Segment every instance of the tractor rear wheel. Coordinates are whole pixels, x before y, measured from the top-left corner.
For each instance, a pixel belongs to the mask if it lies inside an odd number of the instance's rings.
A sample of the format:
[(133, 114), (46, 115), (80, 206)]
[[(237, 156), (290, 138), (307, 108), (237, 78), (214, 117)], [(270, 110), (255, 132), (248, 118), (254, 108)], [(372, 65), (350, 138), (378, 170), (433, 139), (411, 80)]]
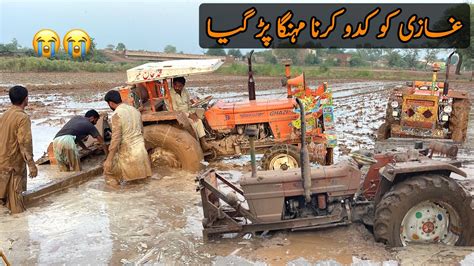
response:
[(466, 138), (467, 130), (468, 126), (469, 116), (471, 105), (469, 99), (454, 99), (452, 107), (452, 114), (449, 123), (449, 128), (451, 132), (451, 137), (453, 141), (458, 142), (464, 142)]
[(384, 195), (376, 207), (374, 227), (374, 232), (376, 240), (392, 246), (405, 246), (410, 244), (431, 243), (441, 243), (449, 245), (465, 245), (469, 243), (473, 225), (469, 214), (471, 210), (470, 206), (471, 198), (458, 183), (448, 177), (437, 175), (422, 175), (412, 177), (393, 186), (391, 190)]
[(262, 168), (265, 170), (278, 170), (276, 169), (286, 170), (294, 168), (299, 168), (300, 156), (300, 151), (297, 146), (286, 144), (281, 145), (276, 145), (267, 150), (264, 154), (261, 160), (262, 164)]
[(144, 137), (147, 150), (150, 150), (156, 148), (160, 148), (172, 153), (179, 162), (180, 167), (185, 170), (196, 172), (201, 169), (201, 162), (203, 159), (203, 153), (198, 141), (185, 130), (179, 129), (171, 125), (163, 124), (144, 126)]

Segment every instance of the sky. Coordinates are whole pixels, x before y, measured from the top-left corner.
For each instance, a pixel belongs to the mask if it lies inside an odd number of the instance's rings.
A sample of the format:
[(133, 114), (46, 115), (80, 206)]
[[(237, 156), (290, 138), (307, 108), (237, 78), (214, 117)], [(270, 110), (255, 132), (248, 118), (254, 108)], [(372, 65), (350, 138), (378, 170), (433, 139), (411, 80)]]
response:
[[(32, 47), (32, 38), (37, 31), (46, 28), (55, 30), (61, 38), (69, 29), (78, 28), (85, 30), (90, 36), (94, 38), (99, 48), (104, 48), (109, 44), (125, 43), (127, 49), (134, 50), (142, 49), (152, 51), (162, 51), (166, 45), (173, 44), (180, 51), (187, 53), (201, 53), (205, 50), (199, 47), (198, 26), (199, 4), (204, 3), (221, 3), (227, 1), (173, 0), (143, 0), (139, 1), (123, 0), (110, 1), (84, 0), (46, 0), (42, 1), (24, 0), (0, 0), (0, 43), (8, 43), (15, 37), (22, 47)], [(346, 2), (359, 3), (390, 3), (413, 2), (408, 0), (402, 1), (393, 0), (389, 1), (352, 0)], [(284, 1), (269, 1), (265, 0), (255, 1), (240, 1), (236, 0), (231, 3), (283, 3), (294, 2), (290, 0)], [(341, 2), (343, 1), (320, 1), (302, 0), (297, 2), (306, 3)], [(441, 3), (448, 1), (421, 0), (416, 2), (432, 3), (437, 2)], [(474, 0), (464, 1), (453, 0), (448, 3), (461, 2), (471, 2)]]

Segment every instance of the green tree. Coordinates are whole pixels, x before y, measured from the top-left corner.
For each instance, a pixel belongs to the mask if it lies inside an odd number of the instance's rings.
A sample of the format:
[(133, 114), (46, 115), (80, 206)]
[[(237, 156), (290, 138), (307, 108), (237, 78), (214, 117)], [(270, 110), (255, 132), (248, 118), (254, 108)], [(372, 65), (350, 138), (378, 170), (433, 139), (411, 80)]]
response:
[(317, 55), (310, 53), (305, 56), (304, 61), (305, 65), (315, 65), (321, 63), (321, 61), (319, 57), (317, 57)]
[(362, 58), (362, 57), (356, 54), (352, 56), (349, 61), (349, 65), (352, 67), (358, 67), (366, 65), (366, 63)]
[(164, 53), (175, 53), (177, 52), (177, 48), (175, 46), (171, 45), (166, 45), (164, 49)]
[(428, 65), (432, 65), (437, 59), (438, 50), (436, 49), (426, 49), (425, 52), (424, 60), (426, 61), (425, 64), (425, 69), (429, 68), (428, 67)]
[(414, 69), (416, 69), (418, 65), (418, 60), (419, 50), (417, 49), (406, 49), (403, 55), (403, 59), (408, 67)]
[(345, 52), (345, 50), (340, 48), (327, 48), (329, 49), (325, 49), (327, 54), (344, 54)]
[(214, 56), (226, 56), (226, 53), (224, 49), (220, 48), (209, 48), (206, 52), (205, 54), (207, 55)]
[(120, 42), (120, 43), (117, 44), (116, 49), (118, 51), (125, 51), (126, 49), (126, 48), (125, 44), (124, 44)]
[[(263, 50), (265, 51), (257, 52), (255, 53), (253, 58), (254, 60), (256, 56), (262, 57), (264, 62), (270, 64), (276, 64), (277, 62), (277, 60), (275, 56), (273, 55), (272, 50)], [(247, 55), (248, 57), (248, 54)]]
[(362, 61), (366, 61), (370, 62), (370, 63), (373, 68), (373, 64), (379, 60), (382, 56), (383, 54), (383, 50), (381, 49), (358, 49), (357, 52), (358, 55)]
[(241, 58), (243, 56), (240, 50), (238, 49), (229, 49), (227, 53), (229, 55), (233, 56), (235, 58)]
[(108, 44), (106, 47), (106, 49), (113, 50), (115, 49), (115, 45), (111, 44)]
[(274, 52), (277, 59), (282, 60), (291, 59), (293, 64), (297, 65), (301, 64), (298, 59), (298, 49), (275, 49)]
[(0, 52), (7, 52), (11, 53), (12, 52), (16, 52), (18, 50), (19, 46), (17, 41), (14, 37), (10, 43), (2, 44), (0, 44)]
[(402, 57), (398, 51), (394, 49), (387, 49), (386, 56), (386, 58), (388, 62), (388, 66), (391, 67), (402, 67), (403, 65), (403, 61)]

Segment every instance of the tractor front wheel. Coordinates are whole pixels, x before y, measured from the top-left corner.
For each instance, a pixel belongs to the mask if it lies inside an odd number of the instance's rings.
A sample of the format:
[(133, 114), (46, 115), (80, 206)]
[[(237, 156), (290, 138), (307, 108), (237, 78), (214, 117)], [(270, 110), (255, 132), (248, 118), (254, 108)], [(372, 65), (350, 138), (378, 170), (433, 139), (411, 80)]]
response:
[(262, 164), (262, 168), (265, 170), (278, 170), (276, 169), (286, 170), (294, 168), (299, 168), (300, 156), (300, 152), (297, 146), (285, 144), (283, 145), (278, 145), (274, 146), (265, 152), (261, 160)]
[(405, 246), (411, 244), (434, 243), (440, 243), (448, 245), (464, 245), (469, 244), (472, 227), (470, 202), (471, 198), (456, 182), (448, 177), (437, 175), (422, 175), (412, 177), (393, 186), (391, 190), (385, 194), (376, 207), (374, 227), (374, 232), (376, 240), (391, 246)]
[[(165, 150), (162, 154), (171, 153), (174, 158), (178, 161), (179, 165), (173, 165), (192, 172), (198, 172), (201, 168), (201, 162), (203, 159), (203, 152), (197, 140), (186, 131), (167, 124), (157, 124), (157, 125), (144, 126), (144, 137), (147, 150), (158, 148)], [(158, 158), (158, 160), (164, 160), (164, 158)]]

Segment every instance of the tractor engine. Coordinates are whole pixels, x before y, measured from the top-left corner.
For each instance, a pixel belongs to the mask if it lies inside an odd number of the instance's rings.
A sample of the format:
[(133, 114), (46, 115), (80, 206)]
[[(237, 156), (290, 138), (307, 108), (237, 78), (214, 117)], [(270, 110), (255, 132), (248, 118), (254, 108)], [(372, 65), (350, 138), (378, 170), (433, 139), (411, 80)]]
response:
[(311, 196), (311, 202), (308, 204), (306, 204), (304, 196), (289, 197), (285, 199), (285, 207), (282, 219), (285, 220), (310, 217), (315, 216), (322, 216), (331, 214), (336, 208), (339, 212), (342, 208), (341, 201), (344, 202), (344, 197), (336, 198), (331, 198), (330, 202), (326, 193), (322, 193), (320, 194), (316, 194)]
[(258, 178), (253, 178), (249, 175), (244, 175), (240, 183), (245, 197), (248, 202), (250, 212), (263, 221), (270, 222), (299, 218), (319, 216), (329, 214), (340, 214), (345, 212), (345, 204), (352, 199), (358, 189), (361, 178), (361, 173), (357, 167), (347, 162), (342, 162), (327, 168), (312, 169), (311, 174), (311, 201), (306, 203), (304, 195), (303, 181), (300, 174), (301, 169), (290, 169), (286, 171), (280, 171), (276, 176), (274, 171), (258, 172)]

